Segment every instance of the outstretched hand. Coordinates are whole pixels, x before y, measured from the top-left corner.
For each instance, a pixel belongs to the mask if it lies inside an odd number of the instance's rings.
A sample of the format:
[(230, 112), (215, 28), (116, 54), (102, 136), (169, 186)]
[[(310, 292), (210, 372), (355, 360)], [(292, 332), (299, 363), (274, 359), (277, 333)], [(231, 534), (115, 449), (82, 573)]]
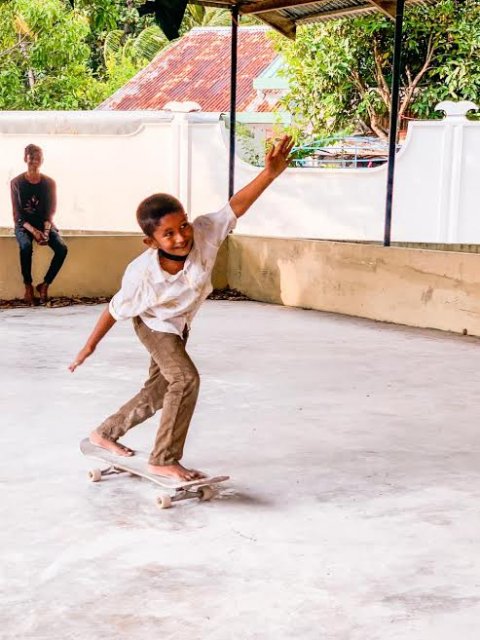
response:
[(267, 152), (265, 159), (265, 167), (254, 179), (232, 196), (229, 202), (233, 212), (237, 218), (241, 217), (259, 197), (263, 192), (288, 166), (290, 159), (290, 153), (293, 147), (293, 141), (291, 136), (285, 135)]
[(91, 347), (86, 346), (78, 353), (74, 361), (69, 365), (68, 369), (73, 373), (77, 367), (81, 365), (94, 351), (95, 349)]
[(276, 144), (272, 146), (266, 155), (265, 162), (265, 168), (269, 174), (276, 178), (286, 169), (290, 161), (290, 154), (294, 145), (292, 136), (284, 135)]

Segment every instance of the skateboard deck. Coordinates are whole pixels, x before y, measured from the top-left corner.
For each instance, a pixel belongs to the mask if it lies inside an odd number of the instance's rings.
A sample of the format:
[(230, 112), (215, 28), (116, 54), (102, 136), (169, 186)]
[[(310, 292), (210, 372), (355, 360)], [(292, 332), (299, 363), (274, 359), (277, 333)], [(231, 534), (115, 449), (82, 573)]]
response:
[(80, 449), (84, 456), (103, 462), (109, 466), (103, 469), (94, 468), (89, 471), (89, 479), (93, 482), (97, 482), (106, 476), (126, 473), (132, 476), (137, 476), (149, 480), (163, 489), (162, 494), (158, 497), (157, 502), (161, 509), (170, 507), (172, 502), (184, 499), (195, 498), (205, 501), (209, 500), (215, 495), (216, 491), (214, 486), (229, 479), (229, 476), (215, 476), (189, 481), (183, 481), (165, 476), (160, 476), (148, 472), (148, 454), (143, 451), (135, 450), (134, 456), (120, 456), (91, 443), (87, 437), (80, 442)]

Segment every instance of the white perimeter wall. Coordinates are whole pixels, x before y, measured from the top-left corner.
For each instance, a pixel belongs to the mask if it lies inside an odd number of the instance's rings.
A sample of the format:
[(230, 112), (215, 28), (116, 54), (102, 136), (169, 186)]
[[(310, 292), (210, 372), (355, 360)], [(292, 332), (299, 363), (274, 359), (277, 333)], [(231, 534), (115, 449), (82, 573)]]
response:
[[(62, 229), (136, 231), (135, 209), (140, 199), (154, 192), (165, 191), (178, 196), (193, 216), (221, 207), (227, 196), (228, 150), (227, 134), (217, 114), (172, 114), (157, 112), (70, 112), (16, 113), (2, 112), (0, 116), (0, 226), (11, 226), (9, 180), (23, 170), (23, 149), (30, 141), (43, 147), (45, 154), (44, 171), (58, 182), (58, 224)], [(457, 115), (440, 121), (414, 122), (410, 126), (406, 142), (398, 157), (392, 233), (393, 241), (480, 243), (480, 125)], [(262, 197), (237, 227), (239, 233), (263, 236), (364, 240), (381, 240), (383, 235), (386, 167), (370, 169), (289, 169)], [(236, 187), (240, 187), (255, 176), (258, 169), (236, 159)]]

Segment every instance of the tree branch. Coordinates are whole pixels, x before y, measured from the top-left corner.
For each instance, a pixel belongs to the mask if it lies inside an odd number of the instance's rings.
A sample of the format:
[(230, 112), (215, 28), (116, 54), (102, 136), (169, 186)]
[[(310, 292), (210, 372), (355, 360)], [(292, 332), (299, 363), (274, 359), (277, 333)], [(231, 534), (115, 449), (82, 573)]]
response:
[(388, 136), (387, 130), (380, 125), (378, 114), (377, 115), (373, 108), (367, 107), (368, 112), (370, 117), (370, 127), (375, 134), (382, 140), (387, 140)]
[(359, 92), (362, 97), (366, 94), (367, 90), (367, 88), (362, 79), (358, 71), (358, 70), (355, 69), (351, 71), (351, 76), (353, 81)]
[[(387, 139), (387, 133), (385, 129), (383, 129), (379, 123), (377, 114), (375, 112), (374, 108), (367, 104), (366, 107), (369, 118), (369, 123), (362, 122), (367, 129), (374, 132), (380, 139)], [(357, 70), (351, 70), (351, 76), (353, 81), (358, 90), (361, 97), (363, 98), (367, 93), (368, 89)]]
[(28, 36), (24, 36), (21, 40), (11, 47), (5, 50), (1, 51), (0, 52), (0, 57), (3, 57), (9, 55), (17, 49), (19, 48), (21, 49), (24, 43)]
[(373, 44), (373, 48), (375, 68), (375, 76), (377, 81), (377, 85), (379, 94), (387, 107), (388, 109), (390, 106), (390, 89), (386, 81), (381, 63), (381, 57), (379, 53), (378, 47), (378, 43), (376, 39), (374, 39)]
[(434, 41), (431, 35), (428, 42), (426, 58), (422, 67), (413, 80), (412, 79), (412, 75), (410, 70), (407, 66), (406, 71), (408, 82), (408, 86), (403, 97), (399, 111), (399, 118), (402, 118), (405, 112), (408, 108), (413, 98), (416, 89), (421, 80), (429, 69), (437, 45)]

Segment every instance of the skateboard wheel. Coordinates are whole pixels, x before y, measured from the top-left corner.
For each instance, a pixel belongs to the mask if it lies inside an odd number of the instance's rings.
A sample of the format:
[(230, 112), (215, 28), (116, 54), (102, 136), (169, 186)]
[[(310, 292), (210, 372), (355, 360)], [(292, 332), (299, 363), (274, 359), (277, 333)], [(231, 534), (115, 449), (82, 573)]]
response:
[(171, 507), (172, 505), (172, 501), (170, 496), (166, 494), (162, 494), (157, 497), (157, 504), (160, 509), (166, 509)]
[(89, 477), (90, 481), (95, 482), (96, 482), (100, 481), (102, 476), (101, 471), (100, 469), (94, 469), (89, 471)]
[(215, 494), (215, 492), (213, 488), (209, 486), (202, 486), (197, 490), (198, 494), (198, 497), (200, 501), (208, 501), (212, 499)]

